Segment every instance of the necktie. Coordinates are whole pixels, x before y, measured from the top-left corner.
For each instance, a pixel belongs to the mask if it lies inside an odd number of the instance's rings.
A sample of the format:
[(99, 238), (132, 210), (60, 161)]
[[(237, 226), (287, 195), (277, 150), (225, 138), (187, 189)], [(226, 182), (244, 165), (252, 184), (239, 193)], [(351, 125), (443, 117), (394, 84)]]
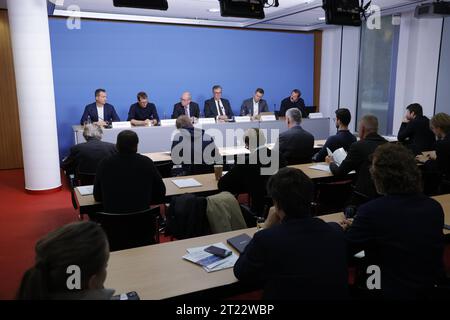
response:
[(223, 114), (220, 102), (220, 100), (217, 101), (217, 103), (220, 117), (221, 116), (225, 115)]
[(190, 113), (189, 106), (186, 106), (185, 109), (185, 115), (189, 117), (190, 117)]

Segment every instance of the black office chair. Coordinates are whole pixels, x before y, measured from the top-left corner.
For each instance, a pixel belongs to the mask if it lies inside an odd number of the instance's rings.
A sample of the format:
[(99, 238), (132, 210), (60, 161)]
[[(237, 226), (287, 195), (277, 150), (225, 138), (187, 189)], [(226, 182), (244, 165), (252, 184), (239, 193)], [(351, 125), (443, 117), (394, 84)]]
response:
[(307, 110), (308, 114), (312, 113), (316, 113), (317, 111), (317, 106), (306, 106), (305, 109)]
[(115, 214), (100, 212), (90, 215), (91, 220), (95, 221), (101, 225), (108, 237), (110, 247), (110, 251), (122, 250), (159, 243), (158, 219), (160, 212), (160, 206), (154, 208), (150, 208), (142, 211), (122, 214), (118, 213)]
[(95, 176), (95, 173), (84, 173), (78, 172), (76, 175), (76, 177), (78, 181), (78, 186), (94, 185)]

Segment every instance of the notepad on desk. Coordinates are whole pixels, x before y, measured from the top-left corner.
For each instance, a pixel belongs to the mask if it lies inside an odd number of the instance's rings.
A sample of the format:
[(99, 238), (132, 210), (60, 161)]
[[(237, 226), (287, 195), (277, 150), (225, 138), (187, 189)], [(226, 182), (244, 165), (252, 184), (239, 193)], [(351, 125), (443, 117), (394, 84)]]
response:
[(77, 188), (79, 192), (82, 196), (92, 195), (93, 193), (93, 185), (89, 185), (87, 186), (81, 186), (77, 187)]
[(189, 179), (182, 179), (170, 180), (179, 188), (185, 188), (198, 187), (202, 186), (202, 184), (196, 180), (192, 178), (187, 178)]

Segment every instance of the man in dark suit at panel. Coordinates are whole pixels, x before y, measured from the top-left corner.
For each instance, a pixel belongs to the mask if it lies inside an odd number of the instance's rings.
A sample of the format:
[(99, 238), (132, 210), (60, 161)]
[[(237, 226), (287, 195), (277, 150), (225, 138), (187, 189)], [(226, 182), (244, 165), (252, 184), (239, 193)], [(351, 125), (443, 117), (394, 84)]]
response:
[(196, 103), (192, 101), (192, 97), (190, 92), (184, 92), (181, 97), (180, 102), (174, 105), (172, 116), (172, 119), (176, 119), (181, 116), (185, 115), (192, 119), (193, 118), (197, 118), (197, 120), (200, 116), (200, 112), (199, 105)]
[(369, 171), (371, 163), (371, 156), (377, 147), (388, 142), (378, 134), (378, 118), (372, 115), (366, 115), (361, 120), (359, 124), (359, 135), (361, 140), (351, 145), (345, 160), (338, 166), (331, 157), (327, 156), (326, 160), (330, 165), (330, 169), (334, 176), (342, 177), (354, 170), (356, 171), (355, 186), (354, 193), (351, 200), (351, 204), (357, 206), (362, 204), (378, 196)]
[(102, 202), (105, 212), (112, 213), (125, 213), (145, 210), (149, 208), (150, 204), (160, 204), (164, 199), (166, 189), (162, 179), (158, 171), (153, 162), (150, 158), (137, 153), (138, 143), (139, 139), (136, 133), (130, 130), (123, 130), (117, 137), (117, 141), (116, 146), (119, 153), (102, 160), (97, 169), (94, 185), (94, 197), (96, 201)]
[(329, 224), (317, 218), (313, 218), (311, 212), (311, 203), (313, 199), (313, 183), (301, 170), (290, 168), (283, 168), (268, 180), (268, 192), (276, 206), (272, 208), (263, 230), (256, 233), (237, 261), (234, 267), (234, 274), (242, 282), (263, 287), (264, 291), (264, 298), (280, 300), (340, 300), (348, 298), (348, 278), (347, 271), (346, 242), (344, 233), (337, 223)]
[(302, 128), (301, 125), (302, 118), (300, 110), (293, 108), (286, 111), (286, 122), (289, 129), (281, 134), (280, 135), (277, 143), (274, 148), (277, 148), (280, 156), (280, 161), (286, 162), (287, 165), (310, 163), (314, 152), (314, 139), (313, 135)]
[[(347, 236), (351, 249), (351, 255), (364, 249), (365, 255), (362, 271), (357, 274), (366, 274), (366, 266), (375, 265), (379, 267), (380, 290), (375, 290), (371, 292), (386, 299), (425, 299), (429, 297), (435, 284), (444, 276), (443, 258), (444, 244), (443, 228), (444, 222), (444, 213), (440, 203), (422, 194), (422, 187), (420, 171), (411, 152), (401, 145), (395, 144), (385, 144), (378, 147), (374, 153), (371, 171), (377, 191), (384, 196), (360, 206), (353, 222), (347, 220), (343, 225), (349, 227)], [(361, 279), (362, 283), (366, 284), (366, 279)]]
[(429, 151), (434, 150), (436, 140), (433, 133), (430, 128), (429, 119), (423, 115), (423, 110), (420, 104), (415, 103), (408, 106), (405, 117), (398, 133), (398, 140), (403, 143), (415, 153), (419, 154), (424, 151)]
[(222, 87), (216, 84), (212, 89), (214, 97), (210, 99), (205, 101), (204, 108), (205, 118), (210, 118), (215, 117), (218, 121), (223, 122), (227, 121), (233, 118), (234, 114), (231, 108), (231, 106), (228, 100), (222, 98)]
[(149, 103), (147, 94), (144, 92), (139, 92), (137, 95), (138, 102), (131, 105), (129, 110), (128, 117), (127, 121), (131, 121), (132, 126), (156, 126), (159, 122), (159, 118), (155, 104)]
[(284, 99), (281, 103), (280, 108), (279, 117), (285, 117), (286, 113), (286, 111), (292, 108), (296, 108), (300, 110), (303, 118), (307, 118), (308, 116), (308, 112), (306, 109), (304, 101), (301, 97), (301, 93), (299, 89), (294, 89), (291, 94), (291, 96)]
[(107, 157), (117, 153), (117, 150), (115, 145), (111, 143), (101, 141), (102, 137), (102, 130), (100, 126), (92, 124), (88, 124), (84, 126), (83, 135), (86, 141), (86, 142), (75, 145), (71, 147), (69, 156), (64, 159), (61, 166), (68, 174), (84, 174), (95, 175), (99, 162)]
[(120, 119), (116, 112), (114, 108), (111, 104), (106, 103), (107, 99), (107, 95), (105, 89), (97, 89), (95, 92), (95, 102), (86, 106), (83, 114), (81, 118), (80, 123), (82, 125), (86, 123), (93, 123), (103, 127), (111, 124), (111, 122), (116, 122), (120, 121)]
[(263, 99), (262, 99), (264, 95), (264, 90), (261, 88), (257, 88), (253, 97), (253, 98), (248, 99), (243, 101), (241, 108), (240, 115), (243, 116), (251, 116), (252, 118), (257, 119), (260, 114), (264, 112), (268, 112), (269, 110), (267, 102)]

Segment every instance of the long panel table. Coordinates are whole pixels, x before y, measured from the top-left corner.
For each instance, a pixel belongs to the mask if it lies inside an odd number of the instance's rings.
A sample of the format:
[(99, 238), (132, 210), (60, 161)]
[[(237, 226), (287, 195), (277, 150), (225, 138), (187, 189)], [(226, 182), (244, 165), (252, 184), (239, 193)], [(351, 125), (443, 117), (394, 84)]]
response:
[[(235, 122), (211, 124), (205, 124), (201, 127), (210, 135), (215, 139), (216, 147), (230, 147), (242, 144), (243, 133), (250, 128), (258, 128), (263, 129), (266, 135), (268, 143), (275, 143), (279, 134), (287, 130), (287, 127), (284, 121), (266, 121), (262, 122), (256, 121), (254, 122)], [(145, 153), (164, 152), (171, 149), (171, 143), (172, 137), (177, 131), (174, 126), (159, 126), (155, 127), (133, 127), (128, 129), (136, 132), (139, 137), (138, 153)], [(330, 118), (323, 118), (321, 119), (304, 119), (302, 123), (302, 127), (313, 134), (316, 139), (327, 139), (330, 134)], [(116, 143), (118, 133), (126, 129), (104, 129), (102, 140), (107, 142)], [(77, 125), (72, 126), (74, 134), (74, 144), (85, 142), (83, 135), (83, 126)]]

